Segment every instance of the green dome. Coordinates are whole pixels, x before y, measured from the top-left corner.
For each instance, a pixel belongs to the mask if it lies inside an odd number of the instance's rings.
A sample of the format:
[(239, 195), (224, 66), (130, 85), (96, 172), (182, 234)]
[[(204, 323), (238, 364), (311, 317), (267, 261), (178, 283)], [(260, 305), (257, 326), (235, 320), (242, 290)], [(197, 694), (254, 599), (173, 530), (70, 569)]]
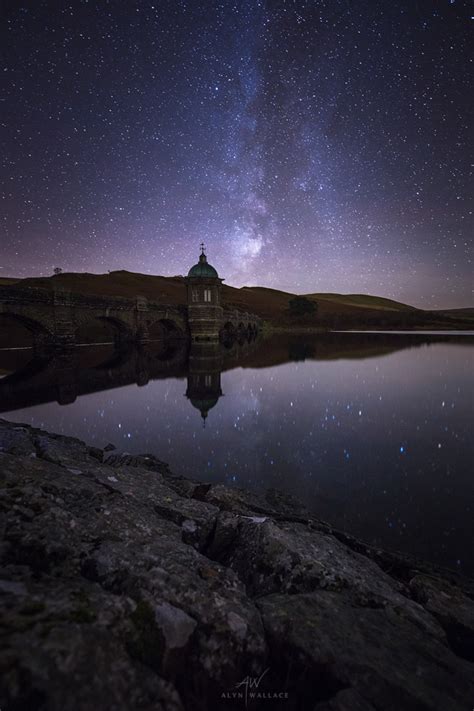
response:
[(208, 264), (206, 255), (202, 253), (199, 258), (199, 262), (195, 265), (189, 270), (188, 277), (213, 278), (218, 278), (218, 274), (215, 268)]

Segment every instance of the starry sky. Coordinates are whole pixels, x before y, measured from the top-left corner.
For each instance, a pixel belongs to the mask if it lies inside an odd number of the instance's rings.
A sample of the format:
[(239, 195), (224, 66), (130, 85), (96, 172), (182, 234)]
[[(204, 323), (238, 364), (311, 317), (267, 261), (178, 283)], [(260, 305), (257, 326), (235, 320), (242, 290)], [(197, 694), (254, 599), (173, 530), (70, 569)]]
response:
[(209, 259), (230, 285), (262, 285), (302, 293), (324, 291), (380, 294), (427, 308), (472, 305), (472, 183), (470, 177), (472, 70), (469, 42), (474, 26), (472, 4), (455, 0), (243, 0), (236, 2), (161, 0), (126, 2), (116, 0), (57, 2), (7, 0), (2, 4), (1, 173), (2, 216), (0, 277), (50, 274), (56, 265), (67, 271), (105, 272), (120, 269), (167, 275), (184, 274), (197, 259), (199, 242), (206, 242)]

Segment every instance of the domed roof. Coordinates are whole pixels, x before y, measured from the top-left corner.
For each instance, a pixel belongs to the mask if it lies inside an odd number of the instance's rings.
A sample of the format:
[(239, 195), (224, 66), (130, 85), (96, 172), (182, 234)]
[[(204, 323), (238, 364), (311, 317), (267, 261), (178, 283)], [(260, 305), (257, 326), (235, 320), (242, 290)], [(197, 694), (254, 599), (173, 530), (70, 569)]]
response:
[(192, 406), (199, 410), (203, 421), (203, 427), (205, 427), (205, 422), (209, 412), (217, 403), (219, 399), (219, 396), (212, 398), (213, 397), (199, 399), (197, 398), (189, 398), (190, 402)]
[(189, 270), (188, 277), (214, 278), (218, 278), (218, 274), (215, 268), (207, 262), (207, 258), (204, 252), (204, 250), (202, 247), (202, 252), (199, 258), (199, 262), (195, 265)]
[(191, 405), (200, 411), (202, 417), (206, 417), (209, 411), (218, 403), (219, 397), (199, 398), (189, 398)]

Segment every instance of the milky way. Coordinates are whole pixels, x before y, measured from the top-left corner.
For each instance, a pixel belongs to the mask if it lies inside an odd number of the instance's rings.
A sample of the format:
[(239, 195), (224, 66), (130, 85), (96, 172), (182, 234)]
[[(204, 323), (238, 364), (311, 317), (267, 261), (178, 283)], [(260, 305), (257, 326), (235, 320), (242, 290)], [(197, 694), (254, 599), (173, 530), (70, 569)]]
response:
[(470, 69), (469, 36), (474, 26), (468, 4), (452, 0), (372, 0), (195, 2), (99, 2), (75, 0), (71, 2), (4, 2), (1, 42), (4, 49), (1, 98), (2, 148), (2, 231), (0, 277), (50, 274), (56, 265), (65, 270), (103, 272), (120, 269), (167, 275), (183, 274), (196, 259), (201, 239), (207, 244), (209, 258), (230, 285), (257, 284), (299, 292), (322, 291), (376, 293), (427, 307), (469, 305), (471, 301), (473, 223), (469, 176)]

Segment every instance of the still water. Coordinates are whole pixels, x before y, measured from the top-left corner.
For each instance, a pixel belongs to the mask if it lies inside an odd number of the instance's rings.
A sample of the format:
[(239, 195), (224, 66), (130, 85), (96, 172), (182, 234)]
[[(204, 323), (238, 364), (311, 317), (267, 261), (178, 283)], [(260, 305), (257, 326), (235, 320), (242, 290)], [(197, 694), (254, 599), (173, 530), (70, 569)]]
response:
[(100, 447), (113, 442), (120, 450), (132, 453), (153, 453), (169, 464), (173, 472), (208, 481), (249, 488), (279, 488), (299, 497), (317, 516), (370, 542), (421, 556), (471, 575), (474, 571), (474, 501), (473, 384), (474, 340), (473, 335), (381, 334), (344, 333), (308, 337), (280, 336), (261, 342), (239, 344), (229, 348), (189, 350), (186, 344), (157, 344), (141, 351), (114, 352), (112, 345), (81, 348), (52, 360), (33, 358), (31, 351), (0, 352), (0, 411), (3, 418), (74, 436)]

